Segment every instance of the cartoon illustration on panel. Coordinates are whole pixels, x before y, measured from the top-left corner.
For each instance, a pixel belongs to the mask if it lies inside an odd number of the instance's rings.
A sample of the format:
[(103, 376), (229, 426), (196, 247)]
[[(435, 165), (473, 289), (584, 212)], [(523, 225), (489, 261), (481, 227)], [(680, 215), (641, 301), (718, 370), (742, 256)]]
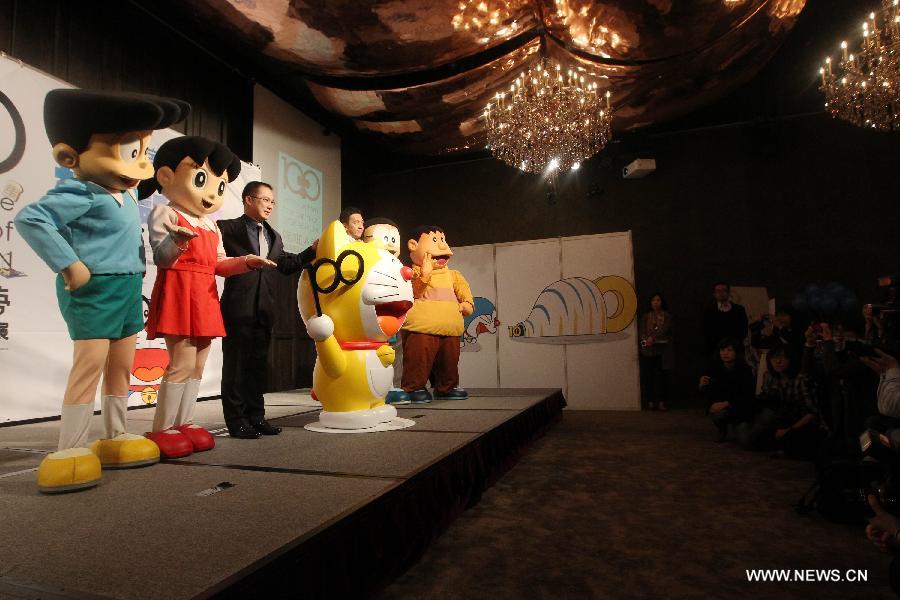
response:
[(551, 344), (564, 344), (612, 341), (625, 337), (624, 331), (634, 320), (637, 307), (637, 299), (632, 283), (620, 276), (610, 275), (591, 280), (583, 277), (575, 277), (558, 280), (543, 289), (538, 296), (527, 318), (507, 329), (512, 341)]
[(477, 338), (482, 334), (494, 334), (501, 324), (497, 317), (497, 309), (491, 300), (481, 297), (474, 297), (474, 312), (470, 315), (464, 317), (464, 332), (460, 337), (460, 352), (476, 352), (482, 350)]
[[(165, 369), (168, 365), (169, 360), (164, 339), (148, 340), (145, 330), (141, 330), (137, 336), (136, 349), (129, 387), (129, 404), (134, 406), (136, 398), (145, 404), (155, 404), (159, 389)], [(145, 323), (149, 312), (149, 299), (143, 296), (143, 316)]]

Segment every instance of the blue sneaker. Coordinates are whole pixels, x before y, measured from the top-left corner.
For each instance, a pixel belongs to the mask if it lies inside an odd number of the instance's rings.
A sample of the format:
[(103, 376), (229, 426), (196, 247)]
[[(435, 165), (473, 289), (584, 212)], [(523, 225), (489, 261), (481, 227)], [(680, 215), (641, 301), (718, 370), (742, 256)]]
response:
[(434, 397), (435, 400), (464, 400), (469, 398), (468, 393), (465, 389), (461, 388), (455, 388), (443, 393), (435, 392)]
[(409, 393), (409, 398), (411, 403), (418, 404), (430, 403), (433, 399), (431, 393), (426, 389), (423, 388)]
[(410, 396), (408, 393), (401, 389), (391, 389), (387, 394), (385, 400), (386, 404), (395, 405), (403, 405), (411, 403)]

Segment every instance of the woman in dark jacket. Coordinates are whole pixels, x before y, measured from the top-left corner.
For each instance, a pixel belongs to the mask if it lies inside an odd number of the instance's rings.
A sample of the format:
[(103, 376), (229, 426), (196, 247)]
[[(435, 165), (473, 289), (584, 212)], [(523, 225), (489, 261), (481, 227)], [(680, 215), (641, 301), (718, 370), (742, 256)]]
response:
[(644, 382), (643, 387), (648, 406), (652, 411), (657, 407), (662, 411), (667, 410), (666, 404), (669, 400), (671, 385), (671, 374), (674, 367), (674, 355), (672, 333), (673, 320), (671, 315), (666, 309), (666, 301), (659, 292), (650, 296), (649, 311), (642, 316), (640, 324), (641, 340), (641, 371)]

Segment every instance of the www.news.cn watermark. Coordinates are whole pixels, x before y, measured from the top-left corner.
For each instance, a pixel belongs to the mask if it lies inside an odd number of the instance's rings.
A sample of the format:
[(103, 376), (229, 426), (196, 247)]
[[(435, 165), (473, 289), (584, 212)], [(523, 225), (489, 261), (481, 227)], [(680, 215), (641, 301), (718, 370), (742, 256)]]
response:
[(748, 581), (753, 582), (842, 582), (856, 583), (868, 581), (868, 569), (746, 569), (745, 573)]

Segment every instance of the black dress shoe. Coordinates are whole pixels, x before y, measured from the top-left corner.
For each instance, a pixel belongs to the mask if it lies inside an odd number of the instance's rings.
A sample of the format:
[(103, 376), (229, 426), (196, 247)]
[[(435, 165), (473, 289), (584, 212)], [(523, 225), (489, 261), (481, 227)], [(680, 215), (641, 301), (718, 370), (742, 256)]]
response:
[(259, 434), (266, 435), (276, 435), (281, 434), (282, 428), (271, 425), (264, 417), (256, 417), (250, 419), (250, 424)]
[(247, 422), (241, 422), (234, 425), (229, 425), (228, 429), (230, 437), (240, 439), (258, 439), (261, 435), (259, 431), (258, 431)]

